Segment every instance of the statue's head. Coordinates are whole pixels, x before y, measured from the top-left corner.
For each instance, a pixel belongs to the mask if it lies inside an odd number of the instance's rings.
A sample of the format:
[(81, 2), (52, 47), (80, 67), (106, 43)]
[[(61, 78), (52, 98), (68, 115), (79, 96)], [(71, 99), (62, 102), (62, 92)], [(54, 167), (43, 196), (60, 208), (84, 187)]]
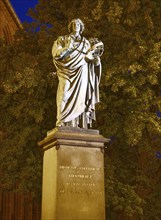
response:
[(84, 28), (84, 23), (80, 20), (82, 19), (74, 19), (69, 23), (68, 28), (69, 32), (73, 32), (75, 24), (76, 25), (77, 24), (78, 25), (79, 23), (80, 27), (80, 34), (83, 32)]

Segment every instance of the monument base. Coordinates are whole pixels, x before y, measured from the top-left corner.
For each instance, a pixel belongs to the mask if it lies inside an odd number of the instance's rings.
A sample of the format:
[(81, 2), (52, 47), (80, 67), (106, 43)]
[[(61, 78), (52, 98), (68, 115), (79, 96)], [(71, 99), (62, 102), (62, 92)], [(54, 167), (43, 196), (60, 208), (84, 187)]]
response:
[(100, 135), (98, 130), (74, 128), (70, 127), (60, 127), (48, 132), (47, 136), (43, 141), (39, 142), (39, 146), (41, 146), (44, 151), (43, 168), (43, 178), (42, 201), (42, 220), (105, 220), (105, 205), (104, 182), (104, 156), (103, 154), (104, 144), (108, 140)]

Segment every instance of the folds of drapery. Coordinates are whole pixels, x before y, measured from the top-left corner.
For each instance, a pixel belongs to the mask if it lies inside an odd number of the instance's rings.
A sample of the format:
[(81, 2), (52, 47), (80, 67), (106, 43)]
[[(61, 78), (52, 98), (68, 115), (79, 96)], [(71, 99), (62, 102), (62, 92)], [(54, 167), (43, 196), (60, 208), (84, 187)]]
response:
[(101, 67), (101, 63), (96, 67), (93, 62), (89, 62), (88, 65), (88, 83), (86, 97), (86, 110), (87, 120), (87, 124), (92, 124), (92, 120), (96, 120), (95, 109), (95, 104), (99, 102), (100, 101), (99, 96), (99, 86), (101, 75), (102, 68)]
[(95, 120), (95, 105), (99, 100), (99, 84), (101, 73), (101, 66), (95, 67), (93, 62), (91, 61), (87, 62), (85, 58), (86, 54), (90, 47), (89, 42), (83, 37), (81, 41), (76, 49), (72, 52), (67, 55), (68, 56), (61, 57), (61, 54), (68, 48), (65, 48), (65, 41), (69, 36), (64, 37), (59, 37), (57, 41), (54, 42), (53, 49), (53, 57), (54, 63), (56, 67), (59, 81), (57, 92), (57, 126), (61, 126), (65, 123), (72, 125), (79, 123), (80, 116), (84, 122), (82, 124), (83, 128), (85, 123), (91, 124), (93, 119)]

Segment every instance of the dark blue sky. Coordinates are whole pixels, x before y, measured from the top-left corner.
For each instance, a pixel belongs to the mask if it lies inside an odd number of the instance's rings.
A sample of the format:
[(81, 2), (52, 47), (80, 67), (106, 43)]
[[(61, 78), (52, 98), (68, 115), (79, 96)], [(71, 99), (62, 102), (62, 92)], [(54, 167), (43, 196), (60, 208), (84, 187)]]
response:
[(34, 8), (34, 7), (38, 2), (38, 0), (10, 0), (10, 2), (19, 18), (21, 22), (28, 21), (26, 22), (30, 22), (32, 21), (31, 17), (27, 16), (28, 9), (30, 8)]

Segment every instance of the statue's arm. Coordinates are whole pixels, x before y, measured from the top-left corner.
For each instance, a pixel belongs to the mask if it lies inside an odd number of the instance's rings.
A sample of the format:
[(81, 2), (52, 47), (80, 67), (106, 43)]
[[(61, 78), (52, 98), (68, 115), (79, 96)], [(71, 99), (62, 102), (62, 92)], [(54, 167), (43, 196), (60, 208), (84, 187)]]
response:
[(60, 37), (55, 41), (54, 42), (52, 49), (52, 55), (54, 59), (58, 60), (64, 58), (70, 54), (71, 50), (67, 45), (67, 43), (65, 41), (64, 37)]

